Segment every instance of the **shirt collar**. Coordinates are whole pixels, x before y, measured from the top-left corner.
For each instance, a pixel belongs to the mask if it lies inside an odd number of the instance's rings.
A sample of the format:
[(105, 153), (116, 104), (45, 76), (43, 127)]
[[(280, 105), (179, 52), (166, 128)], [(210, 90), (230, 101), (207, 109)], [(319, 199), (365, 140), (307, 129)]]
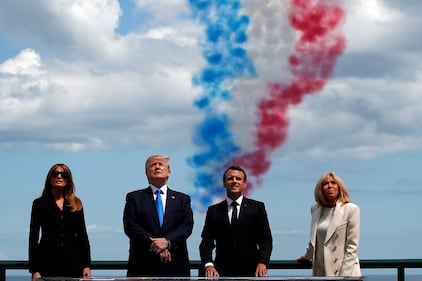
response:
[(164, 185), (159, 188), (151, 184), (150, 183), (150, 187), (153, 193), (155, 194), (155, 192), (159, 189), (164, 193), (162, 194), (166, 194), (168, 189), (168, 186), (166, 185)]
[(242, 195), (238, 198), (236, 199), (238, 200), (233, 200), (227, 197), (226, 199), (228, 206), (231, 206), (231, 203), (234, 201), (236, 201), (240, 207), (241, 204), (243, 199), (243, 195)]

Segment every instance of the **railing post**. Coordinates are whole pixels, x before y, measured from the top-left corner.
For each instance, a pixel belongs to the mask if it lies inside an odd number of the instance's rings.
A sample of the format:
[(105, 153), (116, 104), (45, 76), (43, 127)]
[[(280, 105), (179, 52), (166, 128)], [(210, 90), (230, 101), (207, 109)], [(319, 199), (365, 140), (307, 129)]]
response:
[(6, 268), (2, 267), (0, 269), (0, 281), (6, 281)]
[(403, 267), (398, 267), (397, 270), (397, 280), (400, 281), (405, 281), (405, 268)]

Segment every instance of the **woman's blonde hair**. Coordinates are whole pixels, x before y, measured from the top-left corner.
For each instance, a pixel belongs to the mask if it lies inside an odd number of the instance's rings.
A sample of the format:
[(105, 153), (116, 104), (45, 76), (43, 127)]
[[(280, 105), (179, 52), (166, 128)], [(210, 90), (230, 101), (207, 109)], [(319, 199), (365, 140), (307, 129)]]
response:
[(52, 166), (49, 171), (46, 177), (44, 188), (42, 193), (42, 197), (52, 197), (52, 190), (51, 179), (55, 170), (60, 167), (63, 171), (67, 173), (66, 179), (67, 183), (64, 189), (63, 194), (65, 200), (65, 204), (71, 208), (71, 211), (78, 211), (82, 209), (82, 202), (75, 194), (75, 188), (73, 180), (71, 171), (67, 165), (59, 163)]
[(349, 194), (346, 188), (346, 187), (340, 177), (338, 176), (333, 172), (328, 172), (326, 173), (325, 173), (321, 176), (316, 184), (314, 192), (315, 199), (318, 204), (325, 206), (329, 205), (328, 204), (323, 193), (322, 188), (324, 185), (326, 181), (327, 177), (331, 176), (337, 184), (339, 188), (339, 192), (337, 200), (344, 204), (350, 202), (350, 199)]

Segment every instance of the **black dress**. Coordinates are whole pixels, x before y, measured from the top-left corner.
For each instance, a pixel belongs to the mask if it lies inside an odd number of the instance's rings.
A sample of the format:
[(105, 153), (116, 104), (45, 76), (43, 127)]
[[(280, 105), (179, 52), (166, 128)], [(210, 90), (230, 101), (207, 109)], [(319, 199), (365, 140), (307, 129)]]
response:
[[(90, 247), (85, 222), (83, 210), (71, 212), (70, 207), (64, 204), (63, 210), (60, 210), (52, 197), (40, 197), (33, 201), (30, 226), (29, 239), (29, 270), (31, 273), (40, 272), (42, 277), (55, 277), (59, 276), (68, 277), (82, 277), (83, 273), (83, 268), (91, 266)], [(40, 237), (40, 229), (41, 231), (41, 240)]]

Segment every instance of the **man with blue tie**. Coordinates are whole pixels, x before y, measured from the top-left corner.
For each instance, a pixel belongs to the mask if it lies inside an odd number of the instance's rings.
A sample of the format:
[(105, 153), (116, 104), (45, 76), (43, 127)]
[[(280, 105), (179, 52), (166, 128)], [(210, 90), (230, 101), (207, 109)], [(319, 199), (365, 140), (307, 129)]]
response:
[[(272, 250), (272, 236), (264, 203), (243, 196), (247, 183), (247, 179), (245, 171), (240, 166), (231, 166), (223, 173), (223, 181), (227, 197), (226, 199), (208, 208), (202, 233), (202, 240), (199, 246), (201, 261), (204, 268), (206, 277), (216, 277), (220, 276), (227, 277), (262, 277), (267, 276), (267, 268), (269, 263)], [(213, 252), (215, 248), (215, 259), (213, 259)]]
[(170, 189), (167, 184), (170, 173), (169, 156), (153, 155), (146, 160), (145, 167), (146, 175), (150, 186), (146, 188), (130, 192), (126, 195), (126, 201), (123, 218), (124, 230), (130, 241), (129, 255), (127, 277), (144, 276), (163, 276), (190, 277), (190, 269), (187, 245), (187, 239), (191, 235), (193, 227), (193, 213), (191, 207), (191, 200), (189, 195)]

